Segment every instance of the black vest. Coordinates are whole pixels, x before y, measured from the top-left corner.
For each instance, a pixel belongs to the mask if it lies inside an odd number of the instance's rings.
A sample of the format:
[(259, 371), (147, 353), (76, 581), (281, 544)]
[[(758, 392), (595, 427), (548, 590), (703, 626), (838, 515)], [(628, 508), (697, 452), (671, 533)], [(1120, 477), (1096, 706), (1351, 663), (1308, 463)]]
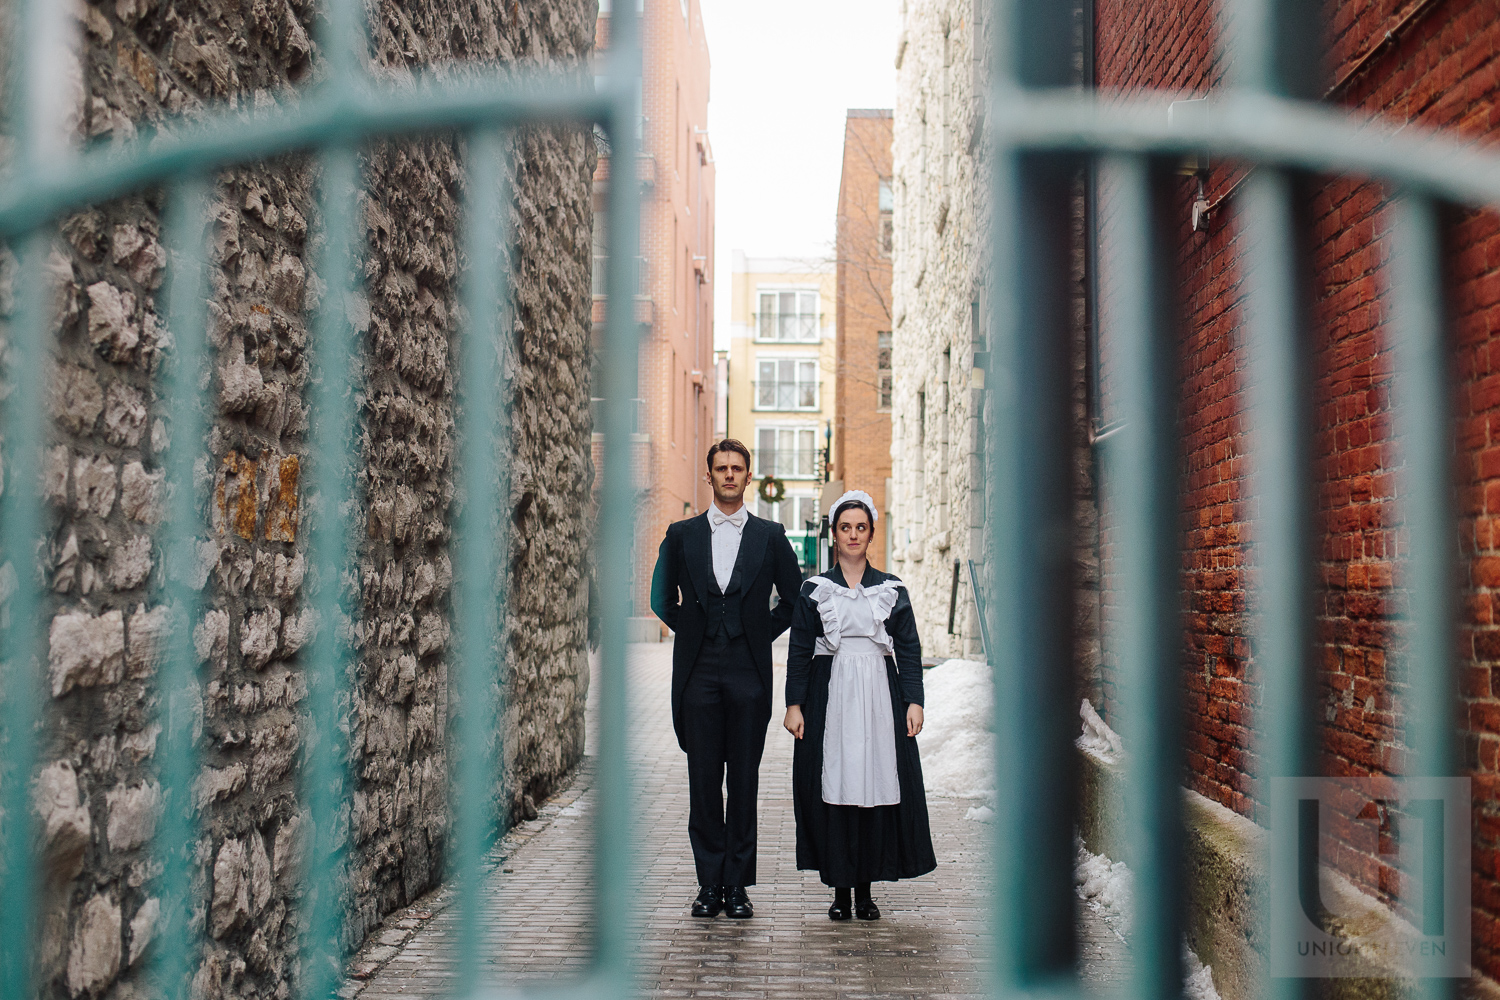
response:
[(715, 576), (710, 570), (708, 597), (706, 636), (711, 638), (723, 635), (731, 639), (740, 637), (744, 634), (741, 618), (742, 590), (736, 579), (731, 579), (730, 592), (727, 596), (721, 592)]

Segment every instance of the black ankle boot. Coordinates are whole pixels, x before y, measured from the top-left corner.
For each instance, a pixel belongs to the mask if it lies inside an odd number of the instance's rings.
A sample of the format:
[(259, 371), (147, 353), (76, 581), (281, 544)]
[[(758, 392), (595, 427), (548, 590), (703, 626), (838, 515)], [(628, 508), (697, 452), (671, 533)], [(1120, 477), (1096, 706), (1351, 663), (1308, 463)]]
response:
[(880, 920), (880, 912), (873, 900), (871, 894), (871, 884), (867, 882), (855, 885), (854, 902), (855, 915), (862, 920)]
[(851, 912), (850, 889), (846, 887), (836, 887), (834, 901), (828, 911), (830, 919), (837, 921), (843, 921), (851, 919)]

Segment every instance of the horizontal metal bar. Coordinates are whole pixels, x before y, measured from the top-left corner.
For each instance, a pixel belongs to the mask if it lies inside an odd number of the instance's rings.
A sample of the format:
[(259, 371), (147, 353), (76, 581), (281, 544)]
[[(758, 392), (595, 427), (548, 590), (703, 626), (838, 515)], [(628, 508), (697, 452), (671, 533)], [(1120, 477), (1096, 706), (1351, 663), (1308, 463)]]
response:
[(1364, 124), (1351, 120), (1348, 110), (1258, 95), (1232, 94), (1214, 98), (1212, 110), (1201, 119), (1167, 128), (1166, 98), (1088, 97), (1073, 91), (998, 90), (992, 95), (992, 138), (1002, 146), (1040, 150), (1183, 153), (1206, 149), (1220, 156), (1316, 172), (1361, 174), (1396, 182), (1419, 192), (1462, 203), (1500, 205), (1500, 156), (1445, 134), (1413, 124), (1391, 129), (1377, 119)]
[[(203, 124), (184, 124), (178, 131), (163, 130), (120, 147), (93, 151), (6, 184), (0, 192), (0, 239), (19, 236), (78, 206), (105, 201), (188, 172), (209, 170), (238, 162), (262, 160), (298, 150), (359, 143), (366, 138), (486, 125), (498, 127), (543, 121), (610, 122), (612, 108), (621, 101), (618, 88), (601, 84), (602, 90), (546, 76), (452, 82), (421, 78), (414, 84), (346, 88), (309, 95), (299, 103), (250, 114), (227, 114)], [(634, 97), (627, 98), (630, 115), (634, 112)]]

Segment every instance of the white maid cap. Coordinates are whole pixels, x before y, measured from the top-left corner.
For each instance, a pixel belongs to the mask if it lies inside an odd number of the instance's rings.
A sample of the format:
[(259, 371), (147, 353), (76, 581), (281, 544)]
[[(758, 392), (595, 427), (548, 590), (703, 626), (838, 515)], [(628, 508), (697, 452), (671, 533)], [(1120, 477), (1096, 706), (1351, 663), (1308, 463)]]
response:
[(828, 516), (830, 527), (834, 527), (836, 514), (839, 508), (847, 502), (856, 501), (864, 505), (872, 517), (872, 528), (879, 515), (874, 500), (868, 493), (858, 490), (852, 490), (846, 492), (837, 499), (829, 509)]

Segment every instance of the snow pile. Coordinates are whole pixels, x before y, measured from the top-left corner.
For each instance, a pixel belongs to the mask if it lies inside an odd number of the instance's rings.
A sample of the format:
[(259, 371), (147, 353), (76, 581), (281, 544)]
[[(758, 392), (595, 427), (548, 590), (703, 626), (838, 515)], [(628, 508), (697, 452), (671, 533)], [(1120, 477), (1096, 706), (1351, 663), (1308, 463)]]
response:
[(1211, 966), (1204, 966), (1184, 939), (1182, 948), (1184, 972), (1183, 995), (1188, 1000), (1222, 1000), (1213, 983)]
[[(924, 672), (925, 703), (924, 710), (924, 728), (920, 738), (922, 766), (927, 792), (932, 795), (959, 798), (992, 798), (995, 790), (992, 672), (988, 663), (951, 658)], [(988, 809), (971, 809), (968, 818), (988, 822), (993, 815), (978, 815)]]
[(1080, 840), (1077, 846), (1077, 861), (1075, 867), (1075, 885), (1079, 896), (1089, 908), (1100, 915), (1108, 926), (1123, 940), (1131, 919), (1133, 888), (1133, 876), (1125, 862), (1112, 862), (1107, 856), (1091, 854)]
[(1075, 742), (1078, 747), (1105, 762), (1113, 764), (1121, 761), (1124, 755), (1123, 739), (1099, 716), (1089, 700), (1085, 698), (1080, 705), (1080, 715), (1083, 721), (1082, 733)]
[[(1089, 908), (1102, 917), (1106, 925), (1122, 941), (1126, 941), (1133, 907), (1133, 875), (1125, 862), (1114, 862), (1106, 856), (1091, 854), (1080, 840), (1077, 844), (1077, 860), (1075, 870), (1075, 885), (1079, 897)], [(1186, 1000), (1222, 1000), (1213, 983), (1211, 966), (1204, 966), (1183, 937), (1182, 943), (1183, 993)]]

